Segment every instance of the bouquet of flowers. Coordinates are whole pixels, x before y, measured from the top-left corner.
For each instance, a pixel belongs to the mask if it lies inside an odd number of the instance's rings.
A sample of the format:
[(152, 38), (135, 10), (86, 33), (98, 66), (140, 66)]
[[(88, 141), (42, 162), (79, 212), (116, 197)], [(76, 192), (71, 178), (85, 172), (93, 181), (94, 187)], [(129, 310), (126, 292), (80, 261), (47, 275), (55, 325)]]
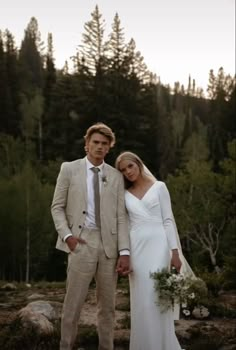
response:
[(198, 278), (186, 277), (182, 274), (178, 274), (172, 271), (166, 269), (152, 273), (150, 273), (150, 277), (154, 280), (154, 288), (158, 295), (157, 300), (158, 305), (160, 306), (163, 312), (170, 308), (174, 308), (174, 304), (179, 304), (186, 312), (182, 311), (186, 316), (190, 316), (190, 311), (186, 308), (192, 308), (195, 306), (200, 304), (203, 299), (207, 296), (207, 288), (205, 283), (202, 279)]

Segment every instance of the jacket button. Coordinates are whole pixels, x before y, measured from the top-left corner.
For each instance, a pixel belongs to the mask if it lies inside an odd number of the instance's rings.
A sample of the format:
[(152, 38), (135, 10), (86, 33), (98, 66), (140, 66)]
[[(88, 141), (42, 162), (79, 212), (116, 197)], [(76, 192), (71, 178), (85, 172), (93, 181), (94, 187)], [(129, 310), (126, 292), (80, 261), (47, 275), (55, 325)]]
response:
[(86, 214), (86, 211), (85, 210), (81, 213)]
[(80, 225), (77, 227), (82, 228), (82, 226)]

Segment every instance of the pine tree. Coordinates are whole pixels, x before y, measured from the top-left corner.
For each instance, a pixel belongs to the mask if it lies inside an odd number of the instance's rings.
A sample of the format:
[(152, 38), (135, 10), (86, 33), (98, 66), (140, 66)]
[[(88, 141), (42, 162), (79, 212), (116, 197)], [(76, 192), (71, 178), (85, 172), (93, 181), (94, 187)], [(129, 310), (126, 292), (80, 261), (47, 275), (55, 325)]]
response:
[[(229, 75), (225, 75), (223, 68), (221, 66), (216, 77), (213, 70), (210, 71), (209, 78), (208, 93), (210, 98), (209, 105), (209, 123), (208, 127), (209, 145), (211, 154), (211, 158), (213, 159), (215, 169), (218, 169), (218, 162), (224, 158), (227, 154), (227, 142), (231, 134), (231, 120), (228, 125), (228, 119), (226, 116), (228, 115), (229, 101), (233, 95), (235, 87), (235, 78), (233, 78)], [(235, 105), (234, 110), (235, 112)]]
[(21, 115), (19, 108), (20, 103), (19, 88), (19, 77), (17, 57), (18, 53), (15, 44), (13, 35), (7, 30), (5, 32), (5, 45), (6, 49), (5, 54), (6, 63), (7, 79), (7, 87), (9, 90), (9, 99), (10, 99), (7, 113), (9, 126), (9, 133), (15, 136), (20, 135)]
[(105, 57), (104, 50), (105, 49), (104, 44), (104, 34), (105, 22), (102, 18), (102, 14), (100, 14), (98, 6), (96, 4), (95, 10), (91, 14), (92, 19), (84, 24), (84, 29), (85, 31), (82, 36), (82, 44), (78, 47), (80, 47), (81, 59), (83, 63), (93, 75), (99, 75), (104, 69), (104, 61)]
[(22, 41), (19, 53), (19, 59), (21, 78), (21, 89), (23, 93), (32, 97), (35, 92), (35, 90), (42, 89), (43, 85), (43, 58), (41, 54), (41, 38), (36, 18), (32, 17), (25, 31), (24, 39)]
[(123, 28), (121, 28), (121, 23), (118, 15), (116, 12), (112, 25), (112, 31), (110, 35), (109, 34), (109, 39), (105, 44), (106, 53), (109, 59), (109, 66), (112, 71), (118, 72), (121, 74), (123, 73), (124, 67), (125, 50), (126, 46), (125, 41)]
[(148, 70), (141, 52), (136, 50), (136, 44), (134, 39), (131, 39), (128, 44), (126, 48), (126, 57), (127, 63), (129, 66), (129, 75), (132, 76), (136, 76), (140, 81), (145, 82), (149, 82), (150, 80), (150, 73)]
[(56, 82), (56, 71), (54, 62), (53, 51), (53, 38), (51, 33), (49, 33), (48, 36), (48, 44), (46, 58), (46, 62), (44, 84), (44, 91), (45, 105), (45, 109), (48, 110), (50, 106), (50, 102), (53, 88)]
[(0, 131), (8, 133), (10, 128), (9, 126), (8, 111), (10, 96), (9, 88), (7, 80), (6, 58), (4, 47), (3, 36), (1, 30), (0, 32), (0, 116), (1, 120), (0, 127)]
[(50, 118), (50, 111), (53, 97), (53, 93), (56, 83), (56, 71), (54, 63), (53, 52), (53, 38), (51, 33), (49, 33), (48, 36), (48, 44), (46, 58), (46, 64), (44, 76), (44, 87), (43, 91), (44, 105), (44, 112), (42, 116), (40, 146), (39, 148), (40, 152), (40, 158), (41, 160), (45, 158), (44, 149), (44, 143), (47, 144), (49, 143), (49, 140), (47, 140), (48, 135), (47, 130), (49, 128)]

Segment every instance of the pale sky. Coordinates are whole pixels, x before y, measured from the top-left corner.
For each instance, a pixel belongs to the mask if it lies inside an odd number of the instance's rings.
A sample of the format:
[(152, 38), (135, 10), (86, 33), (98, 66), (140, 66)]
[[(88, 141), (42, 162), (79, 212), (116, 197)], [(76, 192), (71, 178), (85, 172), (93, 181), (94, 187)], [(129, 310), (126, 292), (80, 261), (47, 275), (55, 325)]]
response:
[(32, 16), (37, 18), (42, 39), (46, 46), (48, 32), (53, 33), (54, 47), (54, 55), (57, 68), (62, 68), (66, 59), (70, 62), (70, 57), (76, 53), (76, 48), (81, 44), (82, 34), (84, 30), (84, 24), (91, 19), (91, 14), (97, 4), (106, 24), (105, 35), (110, 34), (112, 22), (117, 11), (124, 29), (126, 43), (133, 37), (136, 43), (137, 50), (141, 51), (148, 69), (159, 76), (163, 84), (169, 84), (173, 87), (175, 80), (187, 87), (189, 73), (196, 81), (196, 85), (206, 89), (210, 69), (217, 73), (221, 65), (227, 74), (235, 75), (235, 0), (90, 0), (40, 0), (36, 1), (30, 0), (0, 0), (0, 28), (3, 32), (7, 27), (14, 36), (18, 48), (24, 35), (24, 31)]

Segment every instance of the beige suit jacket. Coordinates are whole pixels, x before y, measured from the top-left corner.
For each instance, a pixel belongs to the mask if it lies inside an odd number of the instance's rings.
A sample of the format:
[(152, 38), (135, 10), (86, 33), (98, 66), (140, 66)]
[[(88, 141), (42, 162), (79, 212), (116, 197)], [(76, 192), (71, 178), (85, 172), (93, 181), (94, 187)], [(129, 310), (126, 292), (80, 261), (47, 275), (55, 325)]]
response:
[[(64, 241), (64, 237), (69, 234), (79, 237), (83, 228), (86, 216), (87, 206), (87, 196), (86, 163), (85, 158), (70, 162), (66, 162), (62, 164), (60, 172), (58, 176), (51, 208), (52, 215), (56, 229), (58, 233), (56, 248), (66, 252), (71, 252)], [(105, 163), (104, 166), (104, 174), (106, 177), (106, 182), (102, 182), (100, 198), (101, 230), (102, 240), (107, 257), (112, 258), (117, 257), (119, 251), (125, 249), (130, 249), (129, 240), (127, 216), (124, 199), (124, 186), (123, 177), (121, 173), (112, 167)]]

